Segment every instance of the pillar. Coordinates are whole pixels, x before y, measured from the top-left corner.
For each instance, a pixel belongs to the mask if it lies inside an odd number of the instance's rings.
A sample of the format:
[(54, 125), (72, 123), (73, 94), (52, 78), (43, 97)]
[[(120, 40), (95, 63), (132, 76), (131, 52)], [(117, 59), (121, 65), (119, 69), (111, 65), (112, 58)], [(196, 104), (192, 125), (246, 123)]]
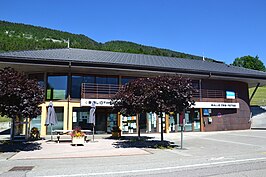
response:
[(42, 104), (41, 107), (41, 111), (42, 109), (41, 114), (41, 128), (40, 132), (41, 136), (45, 136), (46, 134), (46, 129), (47, 127), (45, 125), (46, 117), (47, 115), (46, 104)]
[[(118, 129), (122, 130), (122, 116), (119, 111), (117, 114), (117, 126), (120, 128)], [(121, 131), (121, 135), (122, 135), (122, 131)]]
[(169, 133), (169, 115), (167, 114), (165, 114), (165, 133)]
[(203, 117), (202, 108), (200, 108), (200, 131), (203, 132), (204, 132), (204, 121)]

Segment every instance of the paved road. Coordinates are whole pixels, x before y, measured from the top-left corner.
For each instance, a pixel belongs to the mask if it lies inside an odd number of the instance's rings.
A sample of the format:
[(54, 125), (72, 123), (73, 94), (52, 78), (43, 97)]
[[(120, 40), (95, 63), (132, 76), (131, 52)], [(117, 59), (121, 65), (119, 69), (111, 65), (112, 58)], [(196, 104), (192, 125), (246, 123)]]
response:
[[(89, 176), (183, 176), (206, 176), (221, 177), (244, 176), (266, 176), (266, 131), (250, 130), (245, 131), (211, 132), (185, 133), (185, 142), (184, 144), (185, 150), (175, 149), (171, 150), (151, 149), (145, 149), (145, 151), (151, 152), (147, 155), (123, 156), (104, 157), (82, 158), (43, 159), (25, 160), (6, 160), (3, 157), (4, 154), (0, 155), (0, 175), (9, 177), (16, 176), (38, 177), (36, 176), (57, 177), (61, 176), (66, 177)], [(28, 171), (17, 171), (13, 172), (7, 171), (15, 166), (33, 166), (34, 168)], [(174, 142), (180, 145), (180, 134), (170, 134), (165, 136), (166, 139)], [(153, 137), (160, 139), (160, 134), (152, 134)]]

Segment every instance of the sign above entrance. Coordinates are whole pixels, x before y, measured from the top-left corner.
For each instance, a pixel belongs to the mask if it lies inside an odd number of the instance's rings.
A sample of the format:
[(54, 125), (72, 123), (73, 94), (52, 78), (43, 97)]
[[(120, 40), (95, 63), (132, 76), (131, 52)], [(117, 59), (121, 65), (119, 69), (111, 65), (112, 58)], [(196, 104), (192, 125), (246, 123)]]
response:
[(230, 109), (235, 108), (239, 108), (239, 103), (232, 103), (216, 102), (195, 102), (195, 105), (191, 106), (194, 108), (228, 108), (226, 109), (230, 108), (228, 109), (232, 108)]
[(114, 105), (111, 105), (111, 100), (109, 99), (81, 99), (81, 106), (91, 106), (94, 101), (96, 107), (111, 107)]

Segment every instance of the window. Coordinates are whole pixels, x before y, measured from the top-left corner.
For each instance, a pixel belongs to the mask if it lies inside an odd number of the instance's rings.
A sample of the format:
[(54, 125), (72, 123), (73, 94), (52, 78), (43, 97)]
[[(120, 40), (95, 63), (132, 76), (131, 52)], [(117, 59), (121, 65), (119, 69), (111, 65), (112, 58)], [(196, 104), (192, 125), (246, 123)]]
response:
[(110, 77), (96, 77), (96, 84), (105, 84), (118, 85), (118, 77), (112, 77), (108, 76)]
[(118, 88), (118, 77), (112, 77), (108, 76), (110, 77), (96, 77), (96, 85), (97, 83), (96, 89), (98, 94), (112, 94), (117, 92)]
[(47, 99), (50, 100), (66, 99), (67, 97), (67, 76), (48, 76), (47, 91)]
[(129, 82), (134, 80), (137, 78), (129, 77), (122, 77), (121, 82), (122, 85), (124, 85)]
[(93, 76), (72, 76), (72, 80), (71, 93), (71, 98), (81, 98), (81, 87), (82, 83), (90, 83), (94, 84), (95, 80), (95, 77)]
[(38, 128), (39, 131), (41, 131), (41, 115), (36, 116), (38, 117), (32, 119), (30, 125), (30, 129), (32, 129), (34, 127)]

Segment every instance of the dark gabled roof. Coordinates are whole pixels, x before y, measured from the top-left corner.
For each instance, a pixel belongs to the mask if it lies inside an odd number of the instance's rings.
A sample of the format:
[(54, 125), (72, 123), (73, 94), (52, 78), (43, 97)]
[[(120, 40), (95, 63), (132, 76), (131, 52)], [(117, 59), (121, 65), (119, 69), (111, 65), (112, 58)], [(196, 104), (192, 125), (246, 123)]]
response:
[(81, 63), (100, 64), (105, 66), (128, 67), (146, 69), (150, 70), (153, 69), (165, 71), (169, 70), (170, 71), (180, 72), (209, 73), (221, 75), (233, 75), (245, 77), (250, 77), (255, 78), (266, 79), (266, 73), (264, 72), (242, 68), (229, 65), (223, 63), (211, 62), (201, 60), (197, 60), (178, 58), (159, 56), (139, 54), (135, 54), (114, 52), (93, 50), (79, 49), (72, 48), (68, 49), (66, 48), (64, 49), (35, 50), (29, 51), (24, 51), (10, 52), (0, 53), (0, 58), (22, 59), (27, 60), (63, 62), (65, 61), (69, 62), (70, 61), (74, 63)]

